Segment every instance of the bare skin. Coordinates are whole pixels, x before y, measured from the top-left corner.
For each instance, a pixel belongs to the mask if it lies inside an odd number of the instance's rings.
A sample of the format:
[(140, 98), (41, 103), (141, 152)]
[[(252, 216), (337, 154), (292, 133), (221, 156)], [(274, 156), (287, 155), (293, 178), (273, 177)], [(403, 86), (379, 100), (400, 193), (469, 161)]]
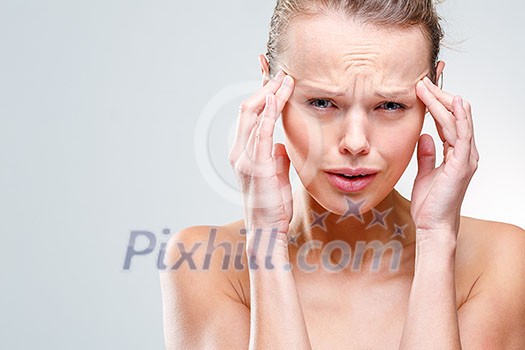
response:
[[(341, 273), (334, 274), (321, 269), (315, 273), (303, 272), (296, 265), (292, 268), (302, 306), (312, 349), (398, 349), (407, 309), (407, 304), (414, 271), (414, 258), (415, 248), (413, 244), (403, 250), (403, 261), (397, 273), (384, 268), (377, 272), (370, 272), (369, 261), (365, 260), (361, 272)], [(523, 259), (525, 252), (525, 242), (523, 230), (511, 225), (462, 217), (456, 254), (456, 305), (462, 330), (463, 349), (519, 349), (519, 342), (509, 343), (507, 337), (517, 334), (523, 336), (522, 324), (505, 320), (519, 320), (523, 315), (523, 306), (515, 310), (517, 296), (493, 295), (494, 291), (514, 290), (519, 283), (523, 284)], [(220, 321), (226, 325), (218, 336), (231, 340), (239, 348), (247, 348), (248, 342), (250, 302), (250, 286), (246, 255), (242, 257), (243, 270), (235, 270), (231, 261), (227, 271), (220, 270), (224, 257), (224, 251), (219, 247), (213, 257), (212, 268), (202, 276), (201, 287), (207, 290), (202, 297), (210, 301), (206, 310), (217, 309), (217, 300), (221, 300), (230, 312), (221, 311)], [(244, 236), (239, 234), (245, 223), (241, 220), (219, 227), (216, 242), (245, 243)], [(207, 242), (211, 226), (198, 226), (180, 232), (177, 241), (182, 241), (190, 248), (195, 241)], [(171, 315), (172, 319), (165, 331), (175, 337), (181, 334), (175, 330), (175, 321), (180, 315)], [(173, 265), (180, 257), (178, 250), (174, 248), (166, 261)], [(195, 312), (194, 317), (200, 319), (208, 317), (199, 313), (193, 306), (188, 312)], [(193, 324), (193, 329), (186, 332), (200, 334), (202, 330), (197, 324)], [(203, 257), (196, 255), (194, 259), (196, 266), (202, 266)], [(290, 245), (291, 254), (299, 248)], [(482, 329), (488, 324), (495, 328), (487, 330)], [(207, 275), (219, 276), (219, 282)], [(485, 304), (484, 295), (491, 304)], [(384, 261), (391, 261), (386, 254)], [(478, 306), (473, 305), (479, 300)]]
[[(242, 175), (241, 182), (245, 191), (245, 219), (218, 228), (215, 244), (226, 241), (230, 247), (240, 247), (242, 268), (221, 270), (225, 251), (219, 247), (212, 256), (210, 269), (199, 273), (183, 265), (177, 271), (161, 275), (167, 348), (265, 348), (274, 339), (280, 347), (289, 339), (300, 348), (325, 349), (410, 349), (414, 348), (517, 349), (525, 347), (525, 238), (523, 230), (511, 225), (460, 217), (461, 202), (479, 159), (473, 136), (470, 105), (458, 97), (442, 91), (424, 77), (429, 75), (426, 40), (416, 28), (397, 31), (367, 27), (336, 17), (325, 17), (295, 22), (290, 33), (290, 48), (279, 66), (293, 79), (283, 84), (283, 76), (271, 80), (267, 62), (261, 61), (265, 88), (244, 105), (246, 113), (241, 115), (236, 144), (231, 155)], [(402, 253), (397, 269), (390, 268), (394, 252), (386, 251), (377, 271), (371, 271), (375, 259), (371, 251), (365, 252), (361, 261), (334, 272), (323, 268), (322, 248), (337, 242), (347, 245), (354, 254), (362, 243), (398, 244)], [(280, 235), (275, 251), (277, 267), (289, 261), (293, 277), (280, 274), (274, 281), (264, 274), (257, 276), (247, 269), (247, 252), (254, 253), (255, 228), (277, 228)], [(327, 181), (325, 171), (342, 166), (350, 168), (368, 168), (377, 171), (376, 179), (364, 190), (346, 195)], [(172, 267), (181, 257), (179, 242), (189, 249), (197, 242), (207, 242), (212, 227), (200, 226), (186, 229), (174, 236), (167, 249), (166, 264)], [(419, 170), (410, 202), (392, 189), (409, 162), (417, 143)], [(425, 110), (431, 113), (443, 144), (446, 163), (435, 166), (435, 144), (428, 135), (420, 135)], [(287, 145), (275, 145), (271, 158), (273, 124), (282, 110)], [(291, 163), (297, 171), (303, 186), (291, 196), (287, 182), (287, 170)], [(202, 266), (206, 252), (201, 249), (192, 254), (195, 265)], [(340, 251), (332, 249), (327, 260), (335, 264), (343, 258)], [(361, 207), (356, 215), (348, 216), (349, 199)], [(320, 249), (311, 249), (305, 257), (300, 250), (315, 241), (319, 243)], [(251, 282), (256, 282), (261, 293), (274, 296), (274, 300), (254, 293)], [(321, 267), (313, 272), (306, 271), (300, 260)], [(383, 224), (372, 225), (378, 212), (386, 214)], [(438, 77), (445, 65), (441, 63), (434, 68)], [(287, 245), (281, 242), (297, 236), (296, 240)], [(326, 213), (314, 226), (315, 219)], [(257, 318), (250, 318), (257, 308)], [(256, 308), (252, 296), (258, 297)], [(268, 133), (255, 133), (266, 128)]]

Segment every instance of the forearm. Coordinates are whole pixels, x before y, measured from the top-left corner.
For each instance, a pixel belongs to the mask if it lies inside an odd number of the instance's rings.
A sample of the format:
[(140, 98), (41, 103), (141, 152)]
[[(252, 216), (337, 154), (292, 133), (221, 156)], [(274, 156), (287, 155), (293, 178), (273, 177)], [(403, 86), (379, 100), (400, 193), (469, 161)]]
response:
[(400, 349), (461, 349), (456, 303), (455, 282), (455, 255), (456, 243), (455, 238), (450, 240), (444, 239), (425, 239), (417, 242), (415, 272), (409, 299), (408, 310), (401, 342)]
[[(311, 349), (310, 343), (298, 294), (292, 272), (284, 266), (289, 266), (288, 250), (286, 241), (282, 237), (271, 243), (263, 238), (257, 253), (251, 249), (247, 250), (250, 267), (250, 291), (251, 303), (250, 336), (249, 349)], [(269, 259), (266, 248), (269, 244), (275, 246)]]

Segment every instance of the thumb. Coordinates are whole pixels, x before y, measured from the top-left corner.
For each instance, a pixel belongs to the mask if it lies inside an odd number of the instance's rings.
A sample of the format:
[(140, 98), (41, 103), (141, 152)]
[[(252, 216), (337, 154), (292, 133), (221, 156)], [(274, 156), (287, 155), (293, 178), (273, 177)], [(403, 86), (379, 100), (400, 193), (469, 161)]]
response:
[(417, 177), (424, 176), (428, 174), (435, 169), (435, 163), (436, 159), (435, 152), (435, 146), (433, 138), (427, 134), (422, 134), (419, 139), (417, 150), (418, 172)]
[[(286, 184), (287, 180), (289, 183), (289, 177), (290, 161), (284, 144), (277, 143), (274, 144), (273, 153), (274, 163), (276, 171), (276, 175), (277, 175), (282, 185)], [(285, 181), (285, 183), (282, 182)]]
[(292, 194), (292, 190), (290, 181), (289, 177), (290, 167), (291, 162), (284, 145), (279, 143), (275, 143), (273, 151), (273, 155), (275, 164), (276, 174), (284, 203), (286, 214), (291, 218), (293, 213)]

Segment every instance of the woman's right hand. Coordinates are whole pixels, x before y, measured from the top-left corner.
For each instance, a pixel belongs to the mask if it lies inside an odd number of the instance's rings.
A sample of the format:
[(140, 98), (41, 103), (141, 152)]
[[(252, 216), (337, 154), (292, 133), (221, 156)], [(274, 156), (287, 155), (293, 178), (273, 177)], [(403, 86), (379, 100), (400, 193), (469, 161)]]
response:
[(294, 85), (293, 79), (281, 71), (273, 79), (264, 81), (262, 88), (240, 104), (235, 140), (229, 154), (229, 159), (241, 186), (243, 194), (247, 249), (251, 248), (256, 233), (269, 237), (272, 230), (277, 231), (277, 239), (287, 247), (287, 235), (292, 215), (292, 193), (289, 178), (290, 160), (283, 144), (273, 144), (273, 134), (276, 121), (292, 93)]

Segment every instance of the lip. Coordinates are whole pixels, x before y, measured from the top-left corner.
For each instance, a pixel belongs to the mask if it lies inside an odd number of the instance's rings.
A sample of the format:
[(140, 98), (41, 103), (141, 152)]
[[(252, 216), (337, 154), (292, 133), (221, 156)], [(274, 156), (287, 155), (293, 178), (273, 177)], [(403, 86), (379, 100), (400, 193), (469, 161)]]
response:
[[(378, 171), (373, 169), (357, 168), (358, 169), (344, 168), (339, 168), (337, 169), (331, 169), (325, 171), (329, 181), (332, 185), (341, 191), (351, 193), (362, 191), (372, 183), (376, 176)], [(364, 177), (359, 177), (352, 179), (346, 178), (341, 175), (343, 174), (352, 176), (365, 175)]]
[(377, 170), (370, 168), (334, 168), (332, 169), (328, 169), (324, 170), (325, 172), (335, 174), (344, 174), (352, 176), (363, 175), (369, 175), (378, 173), (378, 170)]

